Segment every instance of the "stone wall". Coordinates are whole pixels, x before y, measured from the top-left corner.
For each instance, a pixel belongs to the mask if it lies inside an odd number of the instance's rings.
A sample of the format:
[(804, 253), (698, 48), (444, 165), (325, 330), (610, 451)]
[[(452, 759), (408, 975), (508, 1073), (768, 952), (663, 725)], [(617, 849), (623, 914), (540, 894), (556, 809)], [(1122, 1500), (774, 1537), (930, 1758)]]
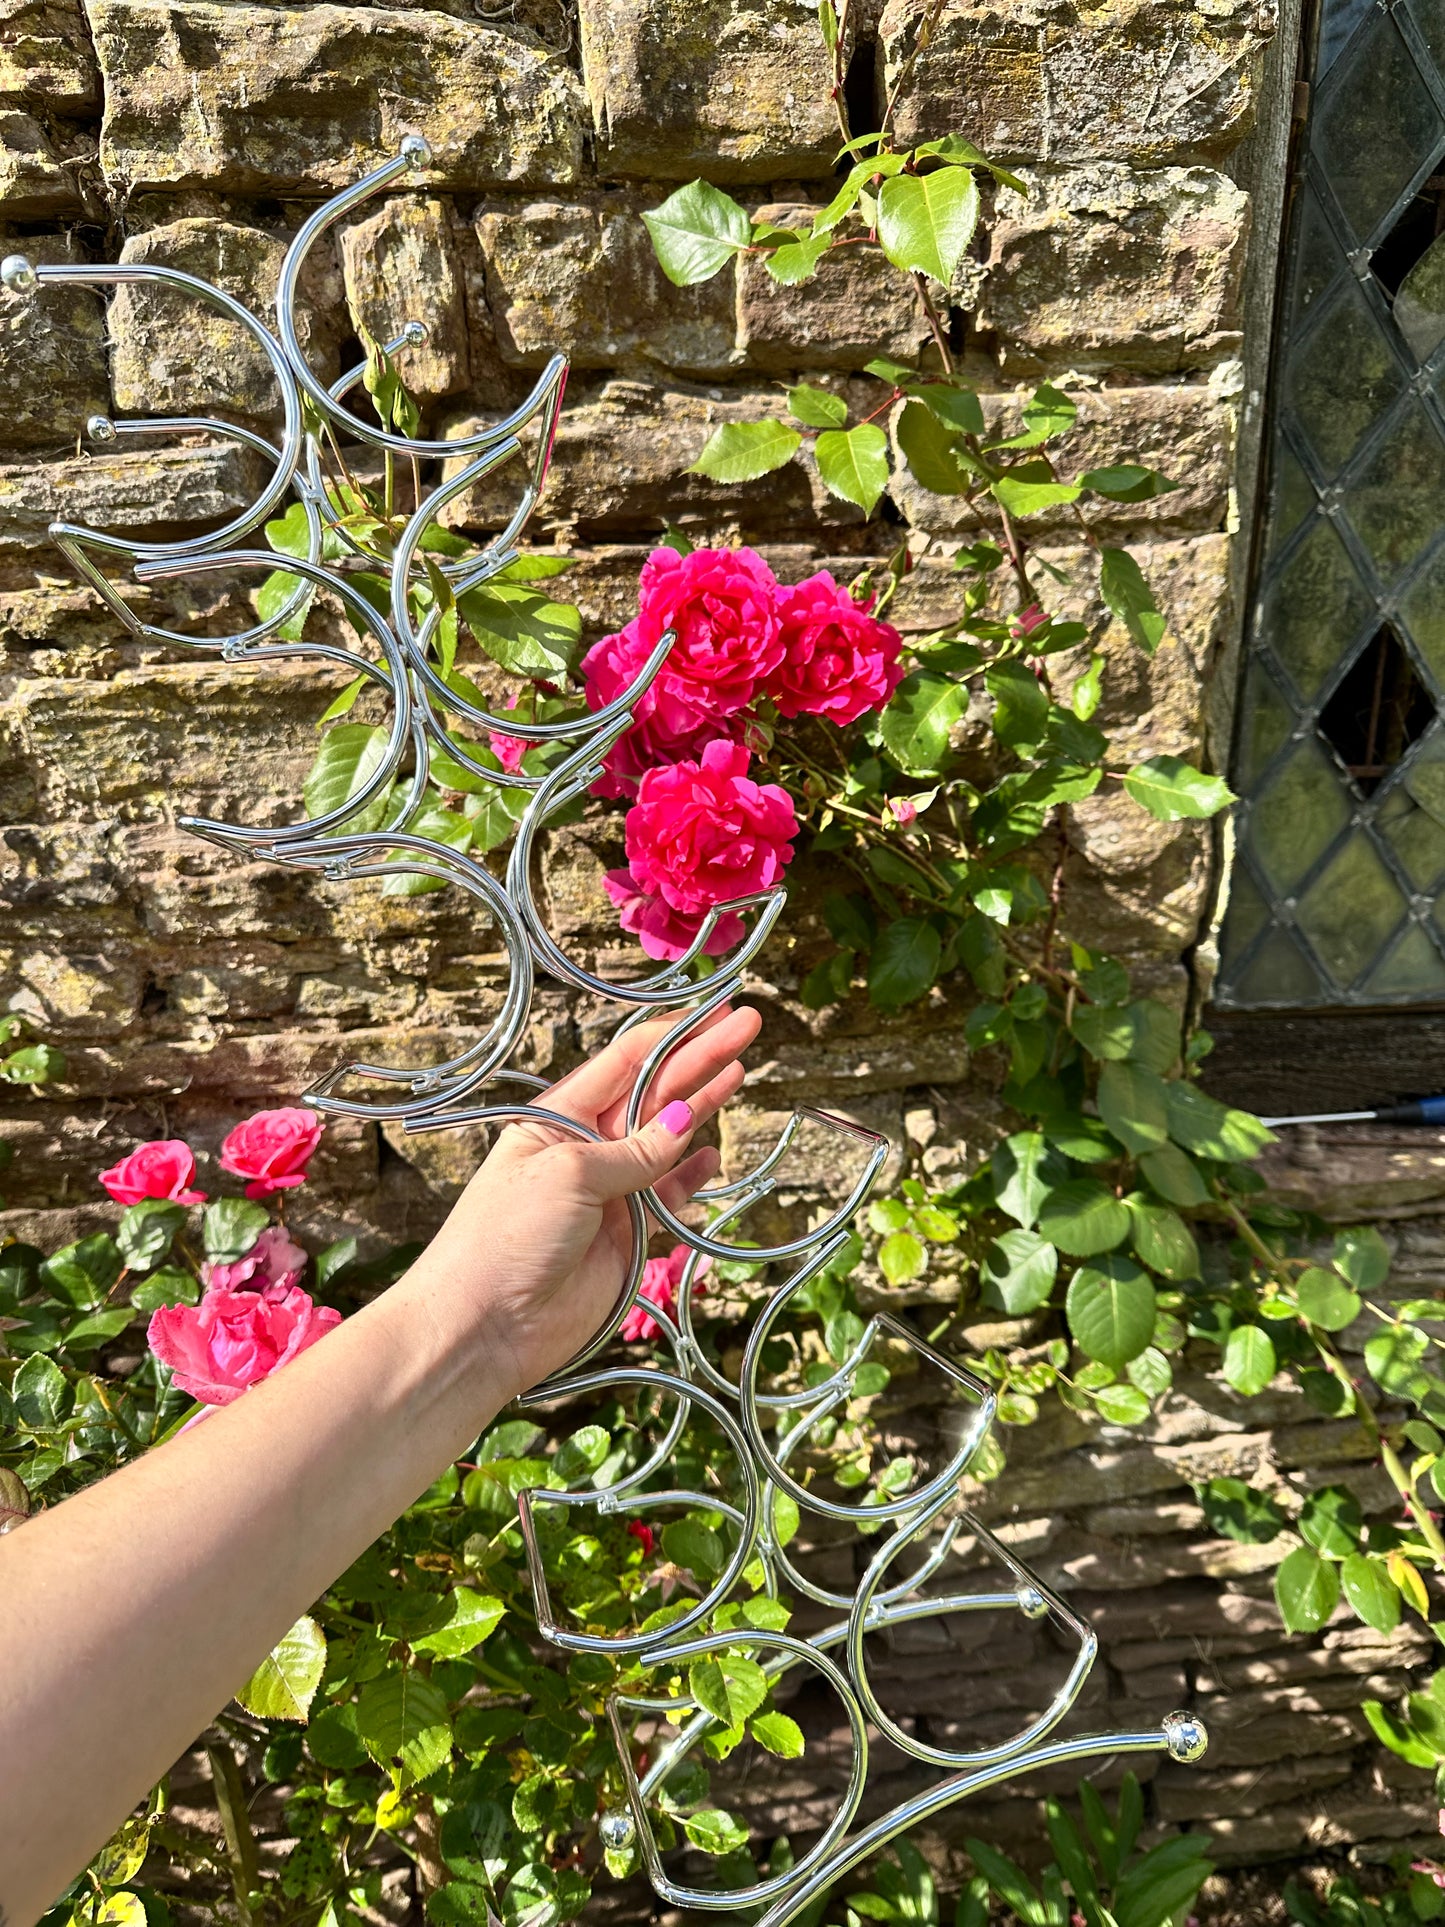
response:
[[(698, 289), (676, 290), (657, 273), (638, 213), (701, 172), (777, 220), (828, 198), (836, 139), (811, 0), (514, 0), (511, 6), (284, 6), (123, 0), (0, 0), (0, 244), (45, 260), (158, 260), (267, 299), (288, 237), (312, 205), (420, 130), (434, 149), (430, 176), (344, 228), (307, 287), (308, 352), (325, 377), (356, 360), (355, 331), (421, 318), (431, 332), (403, 366), (438, 434), (510, 404), (554, 346), (574, 369), (538, 538), (574, 556), (564, 583), (594, 636), (627, 620), (639, 564), (667, 520), (700, 539), (753, 541), (785, 578), (869, 561), (879, 537), (796, 466), (742, 489), (683, 475), (713, 423), (779, 411), (785, 375), (849, 390), (872, 353), (913, 354), (926, 333), (916, 304), (859, 255), (830, 260), (815, 283), (780, 289), (748, 262)], [(0, 299), (0, 797), (7, 917), (0, 943), (4, 996), (67, 1052), (66, 1085), (7, 1107), (0, 1131), (16, 1146), (0, 1228), (59, 1242), (103, 1218), (93, 1174), (138, 1137), (173, 1131), (208, 1149), (246, 1109), (287, 1099), (343, 1056), (410, 1062), (476, 1033), (496, 1007), (503, 965), (489, 930), (448, 894), (406, 899), (240, 863), (176, 832), (181, 812), (253, 818), (258, 800), (296, 794), (331, 688), (302, 668), (241, 671), (126, 638), (45, 541), (53, 517), (189, 532), (242, 506), (253, 484), (240, 458), (211, 444), (76, 452), (87, 414), (213, 410), (264, 423), (272, 407), (264, 366), (235, 329), (149, 290)], [(1073, 441), (1081, 460), (1128, 453), (1180, 479), (1179, 493), (1107, 514), (1160, 588), (1174, 640), (1147, 664), (1082, 589), (1060, 590), (1114, 663), (1103, 722), (1131, 753), (1204, 754), (1207, 698), (1229, 656), (1232, 444), (1250, 207), (1237, 164), (1275, 17), (1264, 0), (950, 0), (900, 102), (905, 137), (961, 129), (1020, 170), (1030, 193), (997, 192), (950, 318), (962, 364), (988, 395), (1070, 371), (1084, 403)], [(1205, 1707), (1217, 1738), (1206, 1770), (1155, 1776), (1156, 1819), (1213, 1821), (1226, 1854), (1244, 1862), (1350, 1840), (1383, 1843), (1426, 1827), (1429, 1812), (1363, 1735), (1361, 1690), (1391, 1693), (1418, 1650), (1341, 1625), (1313, 1645), (1280, 1636), (1261, 1553), (1207, 1537), (1189, 1481), (1237, 1471), (1295, 1492), (1340, 1475), (1383, 1502), (1354, 1435), (1269, 1398), (1239, 1406), (1217, 1381), (1192, 1373), (1147, 1438), (1057, 1418), (1010, 1442), (1010, 1468), (991, 1496), (1010, 1532), (1099, 1619), (1106, 1650), (1089, 1718), (1151, 1719), (1177, 1702)], [(801, 1096), (859, 1115), (895, 1139), (895, 1168), (941, 1178), (968, 1168), (995, 1131), (996, 1066), (969, 1063), (958, 991), (890, 1020), (855, 1002), (820, 1016), (800, 1004), (798, 982), (824, 949), (819, 877), (804, 875), (757, 992), (768, 1021), (745, 1098), (725, 1123), (725, 1149), (737, 1156)], [(1072, 814), (1071, 925), (1135, 962), (1154, 990), (1181, 1002), (1213, 885), (1209, 838), (1194, 825), (1159, 825), (1126, 802), (1091, 800)], [(437, 1224), (475, 1152), (469, 1142), (335, 1124), (297, 1213), (305, 1230), (422, 1238)], [(945, 1729), (1004, 1711), (999, 1647), (972, 1627), (941, 1668), (926, 1628), (894, 1644), (888, 1701)], [(559, 832), (544, 861), (551, 928), (604, 966), (619, 944), (599, 874), (619, 854), (615, 821)], [(897, 479), (886, 511), (894, 529), (933, 538), (894, 613), (910, 632), (936, 627), (953, 604), (949, 551), (968, 536), (968, 512)], [(849, 89), (860, 111), (905, 68), (927, 10), (921, 0), (866, 6)], [(126, 591), (145, 617), (218, 635), (244, 624), (243, 591), (205, 583)], [(602, 1014), (544, 984), (528, 1064), (552, 1075), (597, 1040)], [(956, 1824), (1011, 1836), (1037, 1827), (1029, 1792)], [(507, 505), (481, 486), (451, 511), (459, 528), (496, 528)], [(1044, 528), (1047, 557), (1076, 581), (1078, 554), (1065, 521)], [(779, 1781), (766, 1790), (773, 1818), (813, 1794)], [(1442, 1202), (1433, 1172), (1412, 1211)]]

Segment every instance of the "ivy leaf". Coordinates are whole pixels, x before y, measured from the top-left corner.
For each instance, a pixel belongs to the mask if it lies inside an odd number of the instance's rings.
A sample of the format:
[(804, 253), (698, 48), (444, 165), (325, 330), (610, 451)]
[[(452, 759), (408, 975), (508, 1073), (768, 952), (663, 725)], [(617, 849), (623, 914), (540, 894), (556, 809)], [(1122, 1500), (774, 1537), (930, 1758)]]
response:
[(884, 182), (878, 195), (878, 241), (888, 259), (904, 272), (921, 272), (947, 286), (976, 229), (979, 213), (979, 195), (975, 179), (967, 167), (946, 167), (927, 175), (896, 175)]
[(780, 420), (754, 422), (730, 422), (715, 429), (692, 466), (685, 472), (699, 474), (724, 485), (751, 481), (783, 466), (794, 456), (802, 441), (801, 434)]
[(679, 189), (655, 209), (642, 214), (658, 261), (668, 279), (678, 286), (688, 286), (710, 279), (750, 240), (751, 224), (746, 210), (732, 198), (700, 178)]
[(316, 1620), (305, 1614), (287, 1633), (235, 1696), (244, 1709), (259, 1718), (306, 1722), (326, 1665), (326, 1640)]
[(1095, 1265), (1079, 1267), (1069, 1284), (1065, 1308), (1073, 1338), (1086, 1355), (1118, 1372), (1150, 1344), (1157, 1315), (1155, 1290), (1147, 1274), (1131, 1260), (1116, 1254)]
[(936, 980), (942, 952), (942, 939), (932, 923), (917, 917), (903, 917), (884, 927), (872, 950), (868, 978), (869, 1000), (882, 1009), (898, 1009), (922, 997)]
[(879, 726), (884, 746), (899, 769), (908, 775), (924, 777), (936, 774), (948, 752), (950, 732), (967, 711), (970, 698), (966, 684), (927, 668), (907, 675), (881, 713)]
[(1274, 1585), (1276, 1601), (1286, 1628), (1289, 1632), (1310, 1633), (1318, 1631), (1329, 1619), (1338, 1601), (1340, 1589), (1340, 1579), (1335, 1567), (1307, 1546), (1301, 1545), (1288, 1555), (1277, 1570)]
[(1255, 1396), (1267, 1386), (1277, 1370), (1277, 1360), (1274, 1345), (1266, 1332), (1259, 1326), (1244, 1323), (1231, 1330), (1225, 1345), (1222, 1369), (1227, 1382), (1244, 1397)]
[(1325, 1331), (1335, 1332), (1345, 1329), (1360, 1314), (1362, 1299), (1334, 1272), (1318, 1267), (1312, 1267), (1301, 1274), (1296, 1287), (1300, 1311), (1309, 1322)]
[(932, 408), (915, 399), (907, 402), (901, 412), (895, 430), (900, 450), (915, 481), (928, 492), (944, 495), (964, 493), (969, 485), (969, 478), (955, 457), (956, 437), (953, 429), (943, 423)]
[(817, 428), (841, 428), (847, 420), (848, 406), (844, 398), (807, 383), (799, 383), (788, 391), (788, 406), (794, 418), (805, 425)]
[(725, 1727), (741, 1726), (762, 1706), (768, 1695), (769, 1681), (761, 1666), (754, 1661), (732, 1653), (693, 1660), (688, 1672), (688, 1688), (693, 1701)]
[[(340, 723), (327, 730), (320, 743), (317, 754), (303, 782), (303, 797), (309, 817), (321, 816), (344, 806), (364, 790), (385, 764), (390, 732), (380, 725)], [(364, 833), (376, 829), (384, 819), (387, 799), (385, 787), (345, 823), (347, 833)]]
[(1057, 1274), (1058, 1257), (1054, 1247), (1034, 1231), (1019, 1229), (1002, 1232), (986, 1250), (980, 1272), (982, 1300), (1016, 1318), (1045, 1304), (1051, 1295)]
[(1100, 1073), (1097, 1096), (1100, 1117), (1126, 1150), (1135, 1156), (1162, 1148), (1169, 1140), (1167, 1087), (1157, 1074), (1129, 1061), (1104, 1063)]
[(831, 429), (818, 435), (814, 449), (819, 475), (831, 493), (871, 513), (888, 482), (889, 473), (887, 436), (877, 423), (861, 423), (846, 431)]
[(1206, 819), (1212, 817), (1234, 800), (1234, 795), (1222, 778), (1205, 774), (1178, 756), (1162, 755), (1144, 760), (1124, 775), (1124, 788), (1131, 798), (1159, 821), (1167, 823), (1185, 819)]
[(782, 1758), (790, 1759), (802, 1757), (806, 1748), (801, 1729), (793, 1719), (776, 1710), (755, 1714), (748, 1724), (749, 1734), (770, 1752)]
[(1039, 1231), (1066, 1254), (1085, 1257), (1111, 1250), (1123, 1241), (1130, 1227), (1130, 1215), (1125, 1204), (1097, 1179), (1068, 1179), (1051, 1190), (1039, 1213)]
[(1101, 551), (1100, 590), (1102, 598), (1111, 612), (1123, 621), (1131, 637), (1146, 655), (1152, 655), (1163, 638), (1166, 625), (1138, 564), (1127, 551), (1105, 546)]
[(1362, 1553), (1354, 1551), (1344, 1557), (1340, 1575), (1346, 1600), (1361, 1622), (1384, 1634), (1392, 1633), (1400, 1622), (1401, 1606), (1399, 1593), (1378, 1563)]
[(365, 1684), (357, 1702), (357, 1733), (376, 1764), (391, 1771), (398, 1786), (426, 1779), (446, 1762), (451, 1752), (452, 1730), (446, 1701), (439, 1687), (415, 1670), (400, 1666)]

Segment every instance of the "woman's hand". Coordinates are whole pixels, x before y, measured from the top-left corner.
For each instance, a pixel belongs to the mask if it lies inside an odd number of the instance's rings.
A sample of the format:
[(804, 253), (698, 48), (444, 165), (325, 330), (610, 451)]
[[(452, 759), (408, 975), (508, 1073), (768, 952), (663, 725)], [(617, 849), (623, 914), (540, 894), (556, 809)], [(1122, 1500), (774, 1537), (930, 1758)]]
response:
[(413, 1274), (424, 1271), (431, 1291), (467, 1294), (488, 1331), (513, 1396), (528, 1389), (566, 1363), (604, 1325), (617, 1303), (633, 1246), (626, 1195), (652, 1185), (669, 1209), (677, 1210), (718, 1169), (718, 1152), (707, 1146), (685, 1155), (692, 1136), (743, 1084), (740, 1056), (757, 1034), (761, 1019), (753, 1009), (723, 1009), (673, 1052), (652, 1081), (644, 1124), (631, 1136), (624, 1134), (627, 1102), (643, 1061), (681, 1015), (676, 1009), (632, 1029), (535, 1100), (601, 1134), (601, 1144), (539, 1123), (507, 1126)]

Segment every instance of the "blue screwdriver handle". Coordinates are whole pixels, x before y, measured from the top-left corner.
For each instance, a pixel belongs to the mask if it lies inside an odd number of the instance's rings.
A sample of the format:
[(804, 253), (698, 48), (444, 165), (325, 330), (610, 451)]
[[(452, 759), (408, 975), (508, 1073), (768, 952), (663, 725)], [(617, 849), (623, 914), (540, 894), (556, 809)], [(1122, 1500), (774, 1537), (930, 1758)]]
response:
[(1434, 1124), (1445, 1124), (1445, 1095), (1438, 1095), (1379, 1110), (1375, 1115), (1381, 1121), (1399, 1123)]

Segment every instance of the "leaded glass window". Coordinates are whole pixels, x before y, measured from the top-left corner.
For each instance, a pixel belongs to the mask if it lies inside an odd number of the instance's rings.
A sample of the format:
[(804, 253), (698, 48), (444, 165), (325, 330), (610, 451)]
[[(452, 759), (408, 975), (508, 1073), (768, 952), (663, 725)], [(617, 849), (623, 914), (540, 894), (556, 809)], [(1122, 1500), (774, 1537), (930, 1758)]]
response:
[(1445, 0), (1323, 0), (1302, 172), (1294, 195), (1273, 387), (1267, 501), (1235, 742), (1237, 847), (1215, 1001), (1234, 1008), (1376, 1005), (1445, 1000), (1445, 436)]

